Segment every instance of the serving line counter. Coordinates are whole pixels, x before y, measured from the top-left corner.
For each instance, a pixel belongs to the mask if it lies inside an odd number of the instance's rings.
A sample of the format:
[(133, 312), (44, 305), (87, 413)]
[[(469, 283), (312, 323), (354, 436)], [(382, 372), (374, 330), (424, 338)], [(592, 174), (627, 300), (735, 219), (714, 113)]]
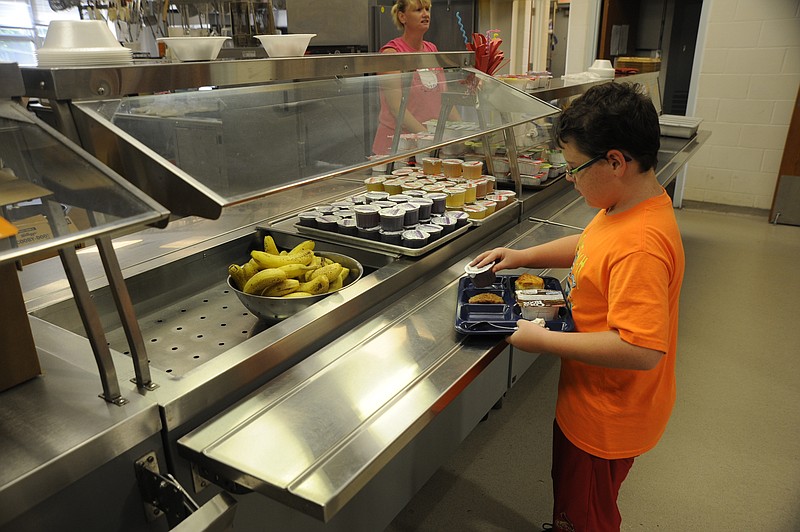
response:
[[(67, 284), (50, 260), (26, 266), (20, 274), (44, 376), (4, 392), (0, 412), (4, 427), (1, 452), (12, 459), (0, 478), (0, 530), (60, 528), (66, 523), (85, 530), (199, 530), (232, 523), (235, 530), (372, 530), (384, 528), (465, 436), (502, 397), (516, 374), (512, 354), (501, 338), (462, 337), (453, 330), (457, 282), (467, 261), (481, 250), (500, 245), (530, 245), (575, 232), (576, 219), (591, 216), (573, 192), (528, 197), (443, 246), (417, 258), (321, 239), (318, 248), (347, 254), (362, 263), (366, 273), (358, 283), (271, 327), (245, 312), (224, 281), (227, 264), (243, 261), (248, 250), (257, 246), (264, 227), (284, 249), (307, 238), (285, 222), (293, 213), (360, 191), (371, 164), (402, 159), (409, 153), (397, 153), (378, 161), (356, 162), (294, 176), (292, 182), (267, 180), (243, 193), (220, 187), (152, 156), (169, 185), (158, 189), (145, 181), (143, 189), (161, 198), (174, 213), (176, 190), (199, 189), (165, 230), (147, 229), (113, 242), (147, 348), (153, 386), (143, 387), (132, 369), (126, 335), (114, 315), (114, 298), (98, 254), (89, 247), (78, 256), (109, 341), (111, 355), (126, 404), (118, 406), (96, 398), (97, 372)], [(122, 172), (155, 166), (135, 153), (157, 150), (117, 131), (121, 149), (80, 138)], [(67, 98), (56, 105), (60, 121), (77, 111)], [(108, 102), (90, 102), (84, 107), (101, 117)], [(220, 218), (208, 220), (191, 215), (216, 212)], [(527, 214), (540, 214), (548, 223), (529, 221)], [(502, 121), (481, 131), (503, 131)], [(91, 134), (94, 125), (73, 128)], [(99, 119), (103, 132), (115, 128)], [(56, 78), (64, 73), (35, 71)], [(505, 95), (514, 103), (518, 91)]]
[[(379, 458), (331, 498), (292, 493), (279, 482), (263, 492), (291, 506), (286, 528), (266, 496), (242, 496), (243, 506), (230, 497), (250, 486), (241, 476), (221, 477), (177, 441), (228, 407), (290, 369), (297, 375), (296, 365), (397, 300), (449, 266), (470, 247), (519, 222), (519, 208), (508, 208), (446, 245), (418, 258), (376, 251), (367, 246), (343, 246), (335, 242), (319, 242), (319, 248), (346, 253), (363, 264), (367, 274), (355, 285), (269, 328), (246, 312), (223, 282), (228, 264), (246, 261), (247, 252), (257, 245), (256, 227), (363, 189), (363, 176), (373, 165), (403, 159), (415, 152), (398, 152), (374, 161), (363, 157), (370, 135), (366, 110), (348, 123), (356, 137), (326, 135), (329, 147), (308, 133), (317, 118), (354, 110), (374, 98), (386, 76), (408, 86), (407, 75), (358, 76), (288, 84), (261, 83), (270, 75), (244, 76), (228, 83), (232, 88), (209, 91), (191, 91), (197, 84), (221, 82), (208, 72), (239, 70), (238, 64), (158, 67), (158, 77), (144, 65), (114, 68), (23, 69), (27, 95), (49, 99), (49, 109), (40, 114), (152, 197), (164, 202), (174, 216), (167, 230), (150, 229), (126, 235), (103, 253), (90, 246), (76, 255), (87, 276), (87, 295), (98, 313), (94, 335), (86, 331), (67, 281), (50, 260), (25, 266), (19, 274), (28, 308), (30, 325), (45, 374), (2, 393), (3, 452), (11, 461), (0, 477), (0, 527), (5, 530), (30, 530), (69, 525), (86, 530), (161, 530), (178, 526), (203, 530), (208, 513), (225, 520), (240, 506), (285, 530), (308, 513), (319, 527), (353, 529), (350, 522), (370, 515), (347, 501), (380, 496), (402, 506), (411, 494), (374, 490), (370, 480), (400, 462), (388, 459), (415, 446), (414, 431), (376, 452)], [(472, 112), (479, 126), (451, 139), (434, 138), (431, 149), (502, 130), (557, 110), (480, 74), (437, 61), (426, 66), (443, 66), (445, 81), (463, 91), (471, 85)], [(134, 315), (146, 354), (148, 379), (143, 381), (131, 363), (130, 337), (113, 312), (118, 294), (103, 260), (117, 258), (132, 300), (122, 310)], [(429, 377), (446, 392), (438, 407), (462, 401), (458, 386), (479, 378), (483, 362), (466, 370), (467, 381), (457, 375), (462, 363), (395, 376), (396, 387)], [(99, 343), (107, 346), (111, 370), (107, 376), (122, 392), (113, 403), (97, 397), (97, 370), (90, 354)], [(278, 422), (263, 437), (314, 442), (320, 432), (327, 433), (326, 416), (303, 410), (292, 419), (304, 419), (311, 432), (286, 433)], [(133, 75), (143, 80), (161, 79), (172, 93), (127, 98), (127, 91), (156, 90), (146, 83), (136, 89), (124, 81)], [(364, 417), (389, 408), (376, 397), (364, 396), (357, 407), (334, 395), (342, 407)], [(402, 69), (402, 58), (375, 57), (370, 72)], [(277, 243), (286, 249), (306, 238), (293, 231), (273, 231)], [(275, 121), (247, 121), (249, 108)], [(343, 422), (338, 434), (348, 441), (350, 426)], [(209, 470), (210, 481), (198, 473), (200, 463)], [(392, 410), (403, 415), (409, 398)], [(89, 94), (109, 98), (88, 101)], [(258, 449), (262, 437), (249, 441)], [(189, 80), (176, 75), (190, 70)]]

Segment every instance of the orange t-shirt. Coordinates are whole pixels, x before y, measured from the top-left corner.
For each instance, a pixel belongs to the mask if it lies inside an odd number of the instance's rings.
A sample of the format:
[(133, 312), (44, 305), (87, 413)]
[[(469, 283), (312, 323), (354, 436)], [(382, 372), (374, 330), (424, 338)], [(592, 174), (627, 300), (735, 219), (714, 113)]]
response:
[(582, 233), (567, 284), (568, 300), (577, 331), (588, 332), (616, 330), (625, 342), (665, 353), (656, 367), (648, 371), (613, 369), (562, 359), (556, 411), (556, 418), (562, 431), (573, 444), (590, 454), (607, 459), (635, 457), (654, 447), (664, 431), (675, 400), (675, 365), (679, 296), (685, 267), (683, 246), (669, 196), (664, 192), (659, 196), (649, 199), (629, 210), (612, 216), (601, 210)]

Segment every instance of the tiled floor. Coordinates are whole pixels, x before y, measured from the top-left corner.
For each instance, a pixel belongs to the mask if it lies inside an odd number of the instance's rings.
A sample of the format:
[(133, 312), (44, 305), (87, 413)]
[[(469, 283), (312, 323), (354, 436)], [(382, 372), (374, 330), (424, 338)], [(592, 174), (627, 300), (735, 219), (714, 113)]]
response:
[[(693, 206), (677, 212), (688, 260), (682, 298), (678, 363), (678, 399), (668, 429), (657, 447), (637, 460), (619, 495), (624, 530), (709, 531), (759, 530), (781, 532), (800, 531), (800, 285), (800, 227), (768, 224), (765, 215), (722, 213)], [(387, 531), (533, 531), (550, 518), (550, 435), (558, 374), (558, 360), (542, 355), (509, 392), (502, 410), (496, 410), (468, 436), (452, 459), (439, 470), (393, 522)]]

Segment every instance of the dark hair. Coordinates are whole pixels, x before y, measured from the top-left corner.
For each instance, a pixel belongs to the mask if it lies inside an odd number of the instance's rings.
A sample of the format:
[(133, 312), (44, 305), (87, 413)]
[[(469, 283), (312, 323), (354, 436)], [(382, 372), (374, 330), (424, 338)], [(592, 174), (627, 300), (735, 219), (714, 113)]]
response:
[(553, 137), (559, 147), (566, 143), (574, 143), (581, 152), (590, 156), (600, 155), (612, 149), (618, 149), (639, 163), (641, 172), (656, 168), (658, 150), (660, 146), (660, 127), (657, 113), (652, 102), (643, 92), (639, 84), (620, 83), (613, 82), (591, 87), (586, 93), (572, 102), (556, 120), (553, 129)]

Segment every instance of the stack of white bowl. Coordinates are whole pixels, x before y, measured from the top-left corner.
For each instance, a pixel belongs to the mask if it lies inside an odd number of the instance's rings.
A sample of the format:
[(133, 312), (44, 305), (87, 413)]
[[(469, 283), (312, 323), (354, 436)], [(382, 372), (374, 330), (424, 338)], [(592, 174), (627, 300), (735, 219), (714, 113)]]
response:
[(43, 46), (36, 51), (39, 67), (82, 66), (88, 66), (132, 63), (132, 51), (119, 43), (105, 21), (87, 20), (54, 20), (49, 25)]

